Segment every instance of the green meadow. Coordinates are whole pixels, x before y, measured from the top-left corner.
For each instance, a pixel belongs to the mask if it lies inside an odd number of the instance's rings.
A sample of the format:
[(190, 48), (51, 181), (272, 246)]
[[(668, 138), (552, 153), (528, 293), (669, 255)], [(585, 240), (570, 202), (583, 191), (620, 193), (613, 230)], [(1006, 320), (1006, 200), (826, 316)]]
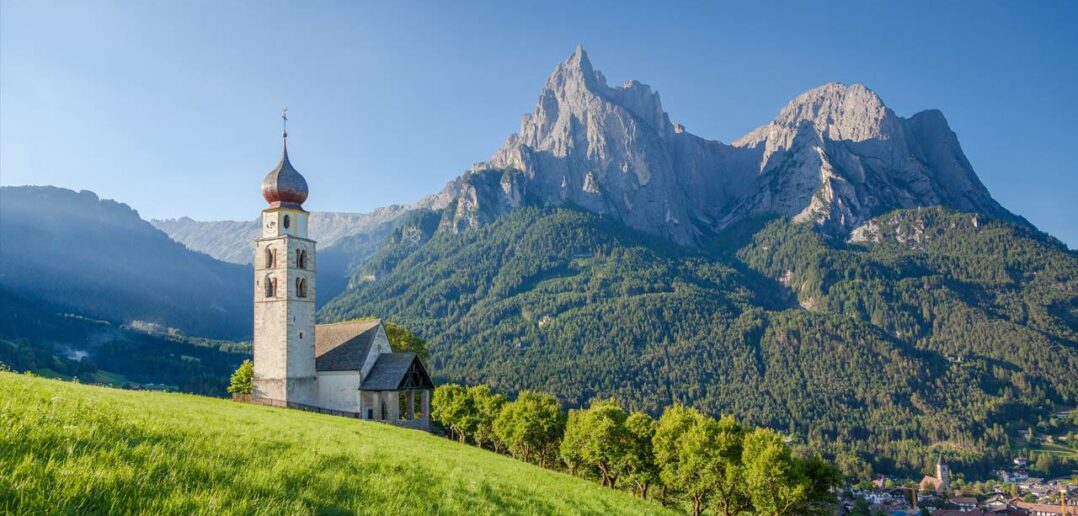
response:
[(599, 485), (425, 433), (351, 419), (243, 404), (227, 400), (180, 394), (119, 390), (0, 372), (0, 513), (33, 513), (110, 514), (114, 513), (373, 514), (635, 514), (666, 512), (659, 505)]

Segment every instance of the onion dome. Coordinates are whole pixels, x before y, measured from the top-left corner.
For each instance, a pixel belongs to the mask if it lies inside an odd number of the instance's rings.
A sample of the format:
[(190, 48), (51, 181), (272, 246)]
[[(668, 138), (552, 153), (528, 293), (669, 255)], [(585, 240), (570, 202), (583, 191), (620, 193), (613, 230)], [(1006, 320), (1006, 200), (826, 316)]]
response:
[(308, 186), (305, 179), (292, 165), (289, 160), (287, 150), (287, 139), (285, 141), (283, 154), (280, 163), (262, 180), (262, 194), (271, 207), (282, 207), (301, 208), (302, 203), (308, 198)]

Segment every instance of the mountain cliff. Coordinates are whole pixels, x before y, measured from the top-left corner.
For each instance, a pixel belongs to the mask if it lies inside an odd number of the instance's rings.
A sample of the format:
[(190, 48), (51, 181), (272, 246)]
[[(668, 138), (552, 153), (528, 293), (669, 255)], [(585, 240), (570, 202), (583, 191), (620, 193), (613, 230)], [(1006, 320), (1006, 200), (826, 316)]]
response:
[[(413, 205), (384, 207), (367, 214), (315, 213), (311, 219), (311, 233), (325, 251), (339, 242), (361, 256), (346, 260), (348, 270), (372, 252), (405, 215), (421, 209), (442, 212), (441, 229), (455, 233), (474, 229), (505, 213), (527, 205), (543, 207), (574, 206), (613, 217), (632, 228), (696, 247), (738, 221), (772, 214), (812, 223), (822, 231), (843, 238), (865, 221), (895, 209), (936, 206), (977, 213), (1029, 225), (998, 204), (978, 178), (943, 115), (937, 109), (920, 112), (907, 119), (898, 116), (872, 91), (861, 85), (826, 84), (797, 96), (771, 121), (729, 144), (696, 136), (669, 119), (658, 93), (636, 80), (612, 87), (580, 47), (549, 76), (533, 112), (523, 116), (519, 132), (509, 136), (490, 158)], [(234, 263), (251, 263), (250, 243), (258, 234), (257, 222), (199, 222), (184, 218), (152, 222), (191, 249)]]
[(511, 135), (489, 161), (476, 168), (508, 171), (494, 188), (478, 189), (467, 175), (450, 183), (439, 195), (430, 197), (429, 208), (449, 207), (447, 228), (458, 231), (474, 227), (485, 219), (484, 214), (500, 213), (528, 204), (543, 206), (571, 205), (615, 217), (631, 227), (690, 245), (743, 219), (763, 215), (788, 216), (799, 222), (812, 222), (825, 232), (843, 235), (870, 218), (898, 208), (938, 206), (1023, 222), (998, 204), (977, 177), (942, 114), (930, 109), (907, 119), (895, 115), (877, 95), (862, 85), (828, 84), (801, 94), (784, 107), (773, 121), (728, 144), (692, 135), (663, 111), (659, 94), (637, 80), (610, 87), (601, 72), (595, 70), (580, 47), (550, 75), (534, 111), (524, 116), (519, 133)]
[(923, 111), (907, 119), (896, 116), (876, 94), (859, 84), (848, 86), (832, 82), (802, 94), (789, 103), (771, 123), (755, 130), (733, 143), (739, 148), (759, 151), (758, 174), (748, 192), (724, 207), (720, 227), (752, 215), (773, 214), (787, 216), (798, 222), (812, 222), (828, 230), (848, 231), (871, 217), (899, 208), (940, 206), (962, 211), (981, 213), (1017, 222), (1023, 222), (999, 205), (977, 177), (941, 112), (937, 110)]

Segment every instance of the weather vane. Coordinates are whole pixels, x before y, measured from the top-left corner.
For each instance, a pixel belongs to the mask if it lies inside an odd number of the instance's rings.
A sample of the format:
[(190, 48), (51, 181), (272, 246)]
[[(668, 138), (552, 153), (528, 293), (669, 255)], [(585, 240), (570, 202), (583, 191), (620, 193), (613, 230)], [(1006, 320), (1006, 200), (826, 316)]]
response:
[(288, 121), (287, 117), (287, 113), (288, 109), (286, 105), (283, 109), (282, 113), (283, 127), (283, 137), (287, 139), (287, 121)]

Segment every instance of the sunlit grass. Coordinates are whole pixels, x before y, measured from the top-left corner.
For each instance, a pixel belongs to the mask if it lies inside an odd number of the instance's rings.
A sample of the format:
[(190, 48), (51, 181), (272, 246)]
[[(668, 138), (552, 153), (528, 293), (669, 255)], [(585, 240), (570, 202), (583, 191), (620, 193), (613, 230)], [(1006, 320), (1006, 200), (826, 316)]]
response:
[(243, 404), (198, 396), (116, 390), (0, 372), (0, 513), (273, 513), (478, 514), (661, 513), (660, 506), (585, 481), (424, 433), (356, 420)]

